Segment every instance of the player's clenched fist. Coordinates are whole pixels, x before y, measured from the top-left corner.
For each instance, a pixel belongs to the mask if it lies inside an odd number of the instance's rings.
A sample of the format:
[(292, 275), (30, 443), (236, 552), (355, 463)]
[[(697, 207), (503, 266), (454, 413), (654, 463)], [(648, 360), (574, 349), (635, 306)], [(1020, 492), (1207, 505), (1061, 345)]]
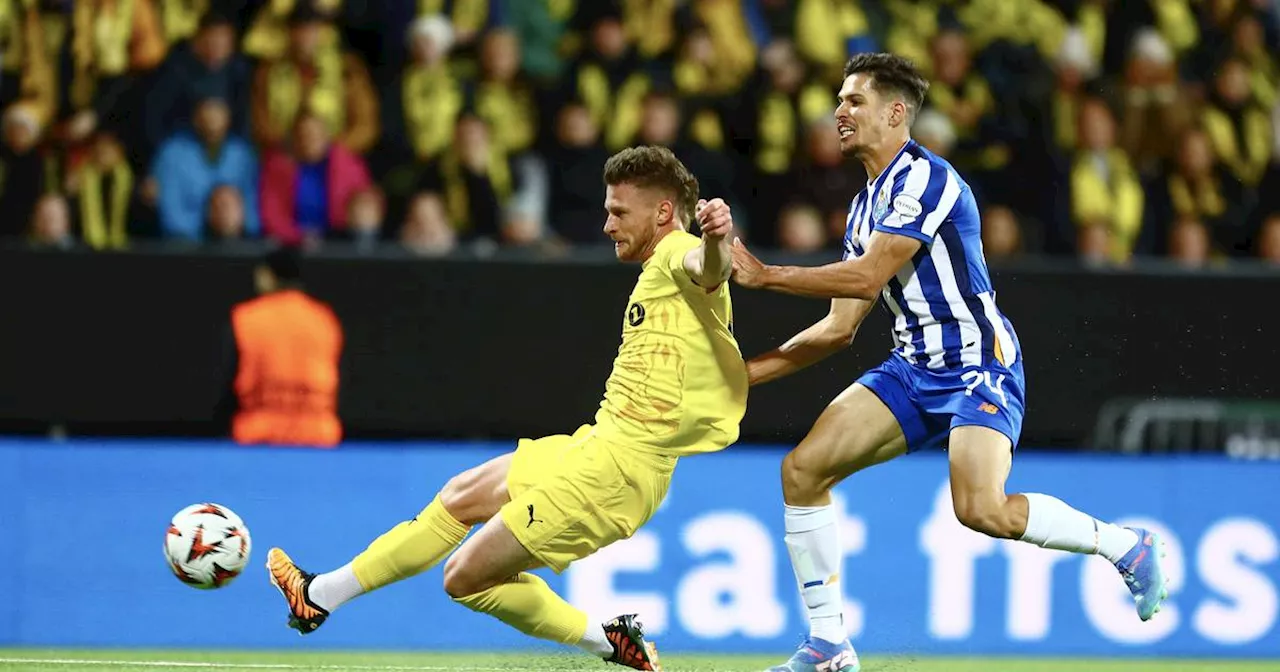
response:
[(698, 201), (696, 212), (696, 217), (703, 235), (712, 238), (722, 238), (726, 236), (732, 231), (733, 223), (729, 206), (720, 197), (708, 201), (704, 199)]

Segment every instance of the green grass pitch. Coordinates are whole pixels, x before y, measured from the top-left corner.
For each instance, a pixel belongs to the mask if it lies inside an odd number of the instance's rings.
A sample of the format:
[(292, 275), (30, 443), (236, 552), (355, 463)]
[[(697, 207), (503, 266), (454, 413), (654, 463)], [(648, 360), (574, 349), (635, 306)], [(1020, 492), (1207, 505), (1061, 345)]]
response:
[[(400, 672), (512, 672), (523, 670), (542, 672), (561, 672), (625, 670), (572, 653), (487, 654), (425, 653), (341, 653), (148, 651), (34, 650), (0, 649), (0, 670), (36, 672), (164, 672), (235, 671)], [(872, 657), (863, 660), (863, 672), (1280, 672), (1280, 660), (1262, 661), (1135, 660)], [(664, 670), (671, 672), (757, 672), (781, 661), (776, 657), (671, 654), (662, 658)]]

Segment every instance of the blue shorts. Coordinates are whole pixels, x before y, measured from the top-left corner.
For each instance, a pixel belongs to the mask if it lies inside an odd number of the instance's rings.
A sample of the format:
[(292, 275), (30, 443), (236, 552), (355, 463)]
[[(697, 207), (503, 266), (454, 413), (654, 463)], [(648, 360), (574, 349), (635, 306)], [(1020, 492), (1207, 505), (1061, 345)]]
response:
[(916, 367), (895, 352), (882, 364), (864, 374), (857, 382), (871, 390), (893, 413), (905, 436), (909, 452), (925, 449), (945, 448), (950, 431), (956, 427), (976, 425), (993, 429), (1008, 437), (1013, 447), (1017, 446), (1023, 421), (1025, 380), (1020, 358), (1009, 368), (996, 364), (986, 367), (969, 367), (961, 370), (937, 371)]

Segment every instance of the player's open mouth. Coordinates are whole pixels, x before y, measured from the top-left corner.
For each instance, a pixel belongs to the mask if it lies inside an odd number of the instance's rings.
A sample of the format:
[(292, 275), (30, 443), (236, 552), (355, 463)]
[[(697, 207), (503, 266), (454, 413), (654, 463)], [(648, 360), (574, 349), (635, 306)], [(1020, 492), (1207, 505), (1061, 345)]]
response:
[(842, 139), (848, 138), (854, 134), (854, 130), (852, 127), (845, 125), (839, 125), (837, 131), (838, 129), (839, 137)]

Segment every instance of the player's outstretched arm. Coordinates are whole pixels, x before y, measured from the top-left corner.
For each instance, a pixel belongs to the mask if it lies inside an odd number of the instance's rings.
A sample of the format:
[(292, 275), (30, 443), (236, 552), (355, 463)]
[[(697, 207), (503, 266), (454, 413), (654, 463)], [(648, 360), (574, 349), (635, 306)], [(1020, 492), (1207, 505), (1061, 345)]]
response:
[(709, 289), (715, 288), (729, 279), (732, 269), (732, 253), (729, 236), (733, 228), (733, 223), (729, 207), (722, 199), (717, 198), (709, 201), (699, 200), (696, 215), (702, 234), (702, 244), (685, 255), (683, 265), (690, 278), (701, 287)]
[(874, 232), (870, 238), (866, 252), (862, 256), (817, 267), (777, 266), (764, 264), (736, 240), (733, 252), (733, 279), (742, 286), (816, 298), (852, 298), (868, 300), (875, 300), (884, 286), (921, 248), (923, 242), (911, 236)]
[(830, 312), (823, 319), (797, 334), (779, 347), (749, 360), (747, 364), (749, 383), (754, 386), (786, 376), (812, 365), (845, 348), (851, 343), (860, 325), (874, 305), (874, 301), (842, 298), (832, 300)]

